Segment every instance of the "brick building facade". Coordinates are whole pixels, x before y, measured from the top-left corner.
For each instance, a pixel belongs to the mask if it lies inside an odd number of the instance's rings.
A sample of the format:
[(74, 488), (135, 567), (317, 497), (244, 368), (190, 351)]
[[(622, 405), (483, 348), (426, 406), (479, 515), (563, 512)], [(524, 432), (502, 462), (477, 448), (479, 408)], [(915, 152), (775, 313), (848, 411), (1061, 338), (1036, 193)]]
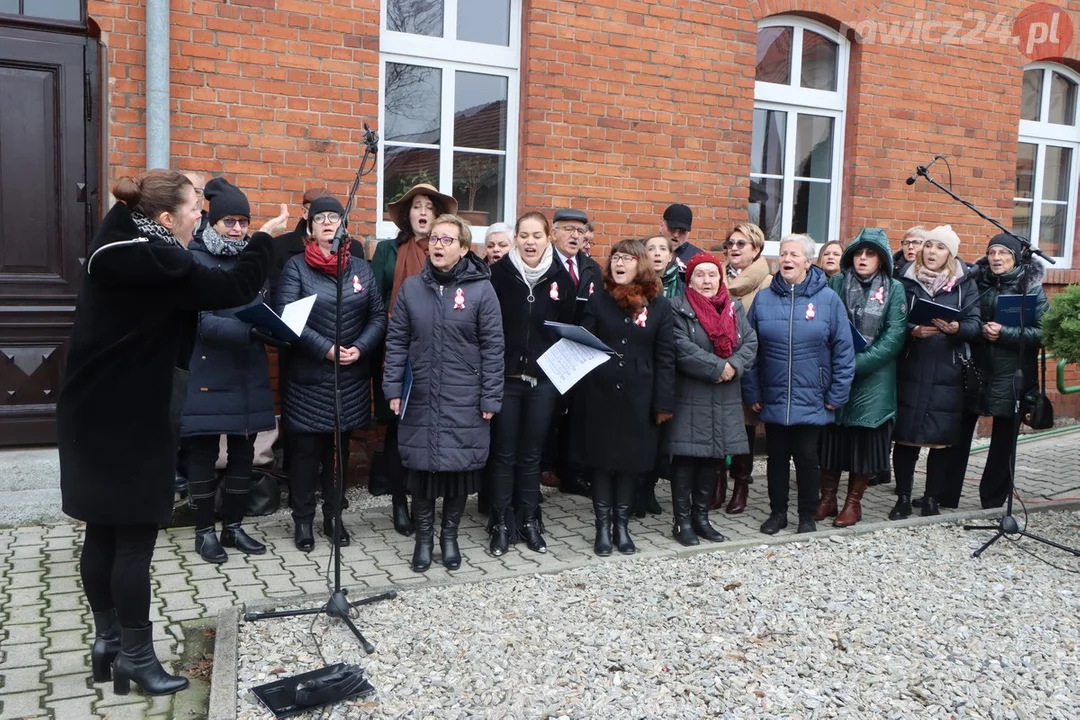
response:
[[(916, 166), (945, 155), (930, 171), (982, 210), (1032, 236), (1059, 261), (1047, 279), (1052, 286), (1080, 280), (1080, 249), (1075, 240), (1080, 189), (1080, 118), (1075, 107), (1080, 79), (1080, 1), (1057, 8), (1016, 2), (921, 3), (914, 0), (742, 0), (731, 3), (672, 0), (171, 0), (171, 154), (176, 168), (226, 175), (249, 194), (257, 216), (271, 217), (280, 201), (296, 206), (305, 187), (323, 184), (344, 195), (360, 161), (364, 121), (381, 130), (383, 143), (378, 174), (364, 179), (351, 220), (353, 233), (375, 241), (394, 232), (381, 209), (415, 181), (427, 180), (456, 195), (478, 228), (523, 212), (571, 205), (587, 210), (597, 226), (598, 254), (614, 239), (651, 233), (664, 206), (680, 200), (696, 211), (692, 240), (709, 247), (735, 220), (757, 219), (772, 240), (791, 230), (807, 230), (818, 240), (853, 237), (863, 225), (881, 225), (895, 242), (909, 225), (951, 223), (963, 239), (961, 257), (975, 259), (995, 229), (924, 181), (906, 185)], [(88, 171), (100, 179), (101, 214), (111, 180), (145, 169), (145, 0), (50, 0), (42, 5), (79, 5), (97, 52), (92, 101), (102, 108), (95, 126), (102, 151)], [(33, 14), (31, 0), (0, 0), (0, 28), (26, 20)]]

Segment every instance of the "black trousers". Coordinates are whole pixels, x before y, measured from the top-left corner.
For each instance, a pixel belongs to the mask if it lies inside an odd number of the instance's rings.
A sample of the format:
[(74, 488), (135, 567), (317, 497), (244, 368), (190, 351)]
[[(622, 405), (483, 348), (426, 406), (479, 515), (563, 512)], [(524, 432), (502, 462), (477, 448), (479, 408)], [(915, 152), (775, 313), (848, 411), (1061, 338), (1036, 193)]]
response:
[[(321, 487), (323, 502), (323, 518), (334, 518), (337, 513), (340, 489), (336, 486), (334, 433), (307, 433), (293, 432), (291, 442), (292, 453), (290, 481), (290, 503), (294, 521), (310, 521), (314, 518), (316, 509), (316, 486)], [(340, 445), (346, 464), (348, 460), (349, 432), (342, 432), (340, 440)]]
[(771, 513), (787, 514), (790, 490), (790, 460), (794, 458), (798, 496), (798, 512), (800, 516), (813, 515), (820, 500), (820, 475), (818, 447), (822, 428), (818, 426), (802, 425), (788, 426), (766, 423), (767, 474)]
[(398, 424), (397, 420), (387, 423), (384, 444), (388, 472), (392, 483), (392, 499), (395, 504), (400, 504), (407, 501), (407, 479), (408, 473), (402, 463), (398, 441)]
[(506, 378), (501, 411), (494, 416), (492, 430), (492, 451), (489, 465), (493, 513), (504, 513), (510, 508), (531, 509), (539, 506), (541, 500), (540, 481), (542, 451), (559, 396), (558, 392), (550, 381), (541, 381), (535, 387), (517, 378)]
[(87, 523), (80, 560), (80, 572), (85, 593), (93, 612), (102, 612), (115, 608), (120, 626), (130, 628), (141, 628), (149, 625), (151, 593), (150, 578), (150, 567), (158, 532), (157, 525), (126, 525), (118, 526)]
[[(184, 438), (188, 453), (189, 469), (189, 501), (194, 510), (196, 530), (213, 528), (215, 524), (214, 510), (218, 481), (215, 465), (219, 455), (220, 435), (200, 435)], [(226, 523), (242, 522), (250, 487), (256, 435), (227, 435), (227, 460), (223, 483), (224, 495), (222, 511)]]
[[(929, 449), (924, 496), (932, 497), (948, 507), (955, 507), (959, 499), (959, 490), (957, 490), (954, 503), (949, 501), (948, 491), (948, 482), (954, 447)], [(913, 495), (914, 475), (921, 448), (916, 446), (894, 444), (893, 453), (893, 467), (895, 478), (897, 495)]]
[[(990, 443), (979, 487), (981, 506), (985, 508), (1003, 507), (1010, 493), (1010, 477), (1013, 470), (1012, 453), (1013, 444), (1016, 436), (1015, 416), (993, 417)], [(951, 500), (958, 502), (966, 475), (971, 443), (979, 420), (978, 416), (964, 413), (960, 443), (951, 448), (947, 482), (942, 501)]]

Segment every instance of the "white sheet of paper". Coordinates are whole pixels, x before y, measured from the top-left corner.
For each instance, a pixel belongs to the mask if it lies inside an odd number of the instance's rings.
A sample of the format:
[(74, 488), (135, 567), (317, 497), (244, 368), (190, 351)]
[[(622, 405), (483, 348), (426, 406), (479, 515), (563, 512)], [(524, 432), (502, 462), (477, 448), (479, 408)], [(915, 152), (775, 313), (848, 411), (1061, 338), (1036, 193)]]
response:
[(538, 358), (537, 363), (560, 392), (564, 394), (586, 375), (594, 369), (610, 359), (607, 353), (564, 338), (555, 343), (550, 349)]
[(287, 304), (283, 309), (281, 316), (282, 321), (297, 335), (301, 335), (314, 304), (317, 295), (313, 294), (309, 296)]

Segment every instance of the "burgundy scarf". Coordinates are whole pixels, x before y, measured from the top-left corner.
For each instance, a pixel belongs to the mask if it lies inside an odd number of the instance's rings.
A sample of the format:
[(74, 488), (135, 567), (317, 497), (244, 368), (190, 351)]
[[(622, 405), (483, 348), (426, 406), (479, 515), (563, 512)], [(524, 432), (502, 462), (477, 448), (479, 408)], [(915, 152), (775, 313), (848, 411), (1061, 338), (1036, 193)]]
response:
[(686, 288), (685, 295), (710, 340), (713, 344), (717, 355), (723, 359), (730, 358), (735, 349), (738, 337), (738, 333), (734, 307), (726, 287), (721, 284), (719, 292), (709, 299), (691, 287)]
[[(319, 246), (318, 242), (313, 241), (306, 244), (304, 257), (306, 262), (313, 268), (325, 273), (331, 277), (335, 277), (337, 270), (337, 258), (336, 254), (325, 255)], [(338, 252), (343, 253), (343, 267), (347, 270), (350, 260), (350, 256), (348, 244), (344, 243)]]

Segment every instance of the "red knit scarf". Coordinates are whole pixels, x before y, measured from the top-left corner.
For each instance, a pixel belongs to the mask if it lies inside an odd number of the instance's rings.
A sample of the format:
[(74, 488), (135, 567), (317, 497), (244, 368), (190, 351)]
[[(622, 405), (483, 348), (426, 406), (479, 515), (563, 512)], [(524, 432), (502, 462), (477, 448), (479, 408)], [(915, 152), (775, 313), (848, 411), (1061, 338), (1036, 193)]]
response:
[[(306, 244), (304, 256), (307, 263), (313, 268), (325, 273), (331, 277), (336, 277), (337, 269), (337, 256), (333, 253), (325, 256), (317, 241), (313, 241)], [(343, 256), (343, 268), (348, 268), (350, 260), (350, 256), (348, 243), (344, 243), (339, 251)]]
[(691, 287), (687, 287), (685, 294), (700, 323), (714, 346), (717, 356), (726, 360), (734, 353), (738, 337), (737, 325), (733, 305), (726, 287), (722, 283), (718, 292), (714, 297), (706, 297)]

